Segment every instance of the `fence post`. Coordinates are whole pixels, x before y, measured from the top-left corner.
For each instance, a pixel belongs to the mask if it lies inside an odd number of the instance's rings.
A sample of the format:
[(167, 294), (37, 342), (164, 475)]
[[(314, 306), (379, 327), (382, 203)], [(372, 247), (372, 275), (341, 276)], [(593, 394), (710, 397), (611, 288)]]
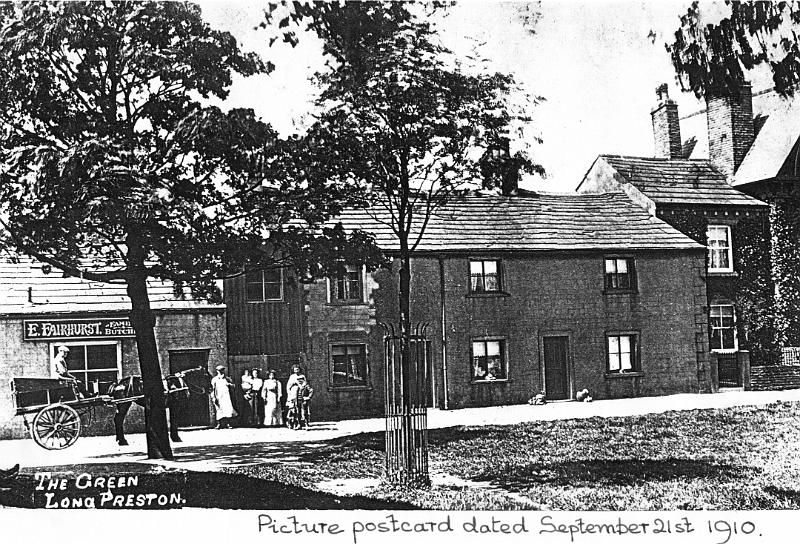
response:
[(751, 389), (750, 366), (750, 356), (749, 351), (744, 350), (738, 352), (738, 361), (740, 373), (740, 382), (744, 390), (747, 391)]
[(711, 384), (711, 393), (719, 393), (719, 376), (718, 355), (713, 352), (709, 354), (709, 361)]

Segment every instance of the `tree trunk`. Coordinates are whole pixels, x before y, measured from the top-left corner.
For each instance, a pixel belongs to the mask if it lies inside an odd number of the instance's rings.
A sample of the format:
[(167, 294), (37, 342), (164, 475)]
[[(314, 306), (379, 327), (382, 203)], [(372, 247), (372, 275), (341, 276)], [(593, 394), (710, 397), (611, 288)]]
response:
[[(408, 437), (413, 436), (414, 432), (412, 415), (412, 409), (415, 404), (414, 393), (417, 389), (416, 384), (417, 376), (412, 373), (411, 364), (411, 351), (410, 340), (411, 330), (410, 307), (410, 253), (406, 237), (401, 237), (400, 242), (401, 249), (400, 254), (401, 265), (400, 269), (399, 294), (401, 337), (401, 386), (402, 405), (404, 416), (402, 420), (403, 434)], [(416, 465), (415, 460), (416, 453), (413, 447), (408, 447), (403, 460), (406, 473), (410, 475)]]
[(148, 459), (172, 459), (173, 455), (170, 444), (166, 414), (166, 408), (161, 369), (159, 362), (154, 330), (155, 324), (155, 316), (150, 306), (146, 282), (147, 278), (143, 265), (132, 267), (128, 280), (127, 291), (132, 304), (131, 323), (135, 332), (145, 400), (145, 419)]

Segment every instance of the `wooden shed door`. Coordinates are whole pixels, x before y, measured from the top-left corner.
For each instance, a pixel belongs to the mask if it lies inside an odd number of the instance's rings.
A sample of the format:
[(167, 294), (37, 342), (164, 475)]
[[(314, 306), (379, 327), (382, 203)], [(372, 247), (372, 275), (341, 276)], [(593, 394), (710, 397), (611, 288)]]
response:
[[(175, 403), (171, 411), (170, 417), (174, 418), (179, 427), (205, 427), (209, 425), (210, 421), (208, 396), (201, 394), (192, 394), (188, 398)], [(207, 368), (209, 354), (208, 350), (182, 350), (169, 352), (169, 364), (170, 374), (172, 374), (193, 368), (202, 367)]]
[(545, 386), (546, 398), (549, 400), (569, 399), (568, 373), (567, 368), (569, 338), (566, 336), (549, 336), (543, 338), (545, 375)]

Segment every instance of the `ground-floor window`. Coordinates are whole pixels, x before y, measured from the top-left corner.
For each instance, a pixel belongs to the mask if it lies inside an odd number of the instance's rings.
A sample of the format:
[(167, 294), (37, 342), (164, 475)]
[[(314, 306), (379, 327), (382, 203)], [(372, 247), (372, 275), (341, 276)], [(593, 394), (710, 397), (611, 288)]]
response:
[(607, 369), (608, 373), (614, 373), (637, 372), (639, 369), (637, 335), (629, 333), (624, 334), (609, 334), (607, 337)]
[(117, 342), (95, 342), (79, 343), (66, 341), (50, 344), (50, 355), (51, 361), (56, 353), (58, 346), (65, 345), (70, 348), (66, 363), (70, 373), (85, 384), (86, 389), (91, 392), (106, 393), (110, 385), (121, 378), (121, 344)]
[(711, 333), (711, 345), (710, 347), (712, 351), (737, 351), (736, 322), (735, 309), (732, 304), (727, 303), (711, 304), (709, 317)]
[(472, 381), (482, 381), (502, 379), (507, 379), (507, 364), (504, 353), (504, 347), (505, 341), (500, 339), (482, 339), (472, 341)]
[(355, 387), (368, 385), (368, 368), (365, 344), (334, 344), (330, 346), (332, 362), (332, 377), (331, 382), (334, 387)]

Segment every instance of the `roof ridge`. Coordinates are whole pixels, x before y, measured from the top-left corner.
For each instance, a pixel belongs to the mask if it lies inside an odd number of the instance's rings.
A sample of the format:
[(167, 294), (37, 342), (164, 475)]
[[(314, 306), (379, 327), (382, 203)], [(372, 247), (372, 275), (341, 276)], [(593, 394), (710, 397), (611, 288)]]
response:
[(601, 154), (600, 157), (609, 158), (634, 159), (667, 163), (675, 161), (696, 162), (705, 163), (713, 168), (710, 159), (706, 158), (689, 158), (679, 157), (675, 158), (655, 157), (649, 157), (629, 155), (613, 154)]

